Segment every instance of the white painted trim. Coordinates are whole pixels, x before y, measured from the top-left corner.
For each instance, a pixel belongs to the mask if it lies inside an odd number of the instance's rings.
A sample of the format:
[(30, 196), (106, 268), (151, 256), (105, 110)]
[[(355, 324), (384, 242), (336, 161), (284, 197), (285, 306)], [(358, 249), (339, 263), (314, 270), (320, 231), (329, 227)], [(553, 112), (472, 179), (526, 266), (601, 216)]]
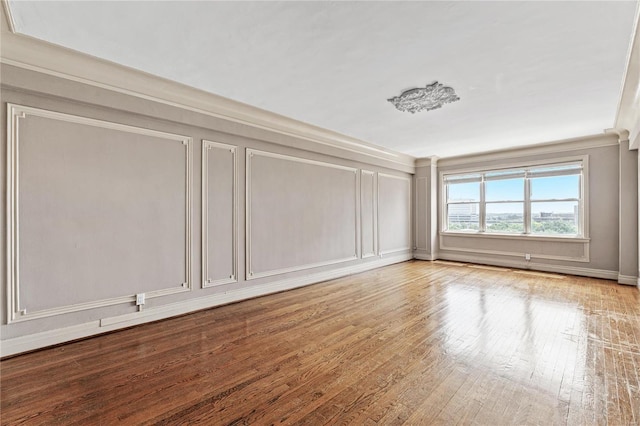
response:
[[(379, 182), (380, 178), (389, 178), (403, 180), (407, 181), (409, 185), (407, 204), (408, 208), (409, 216), (408, 220), (412, 229), (412, 210), (413, 206), (412, 199), (412, 177), (394, 175), (383, 173), (377, 173), (377, 179), (376, 190), (377, 194), (376, 198), (377, 202), (379, 204)], [(404, 251), (412, 251), (412, 245), (413, 241), (410, 241), (410, 245), (405, 247), (396, 248), (388, 250), (381, 250), (379, 231), (379, 224), (378, 226), (378, 255), (382, 257), (387, 255)], [(409, 238), (413, 239), (413, 229)], [(378, 204), (378, 214), (379, 214), (379, 205)], [(378, 219), (378, 225), (379, 223), (379, 217)]]
[(178, 287), (145, 292), (148, 299), (192, 290), (191, 289), (191, 220), (192, 157), (191, 153), (192, 141), (190, 137), (88, 118), (8, 103), (7, 108), (7, 261), (7, 324), (102, 307), (136, 301), (136, 294), (52, 308), (31, 312), (21, 306), (19, 298), (19, 210), (18, 172), (19, 140), (19, 119), (29, 115), (67, 122), (155, 137), (178, 142), (185, 146), (185, 219), (185, 280)]
[(436, 256), (432, 255), (434, 254), (426, 253), (418, 253), (414, 251), (414, 253), (413, 258), (419, 260), (431, 261), (436, 260)]
[(439, 253), (438, 259), (479, 264), (485, 264), (489, 265), (537, 271), (561, 273), (572, 275), (584, 276), (612, 280), (618, 280), (618, 271), (605, 270), (561, 265), (556, 265), (540, 263), (521, 261), (517, 261), (506, 259), (489, 259), (481, 258), (464, 254), (448, 253)]
[(375, 174), (375, 202), (376, 208), (374, 217), (375, 219), (375, 239), (376, 243), (375, 250), (376, 250), (375, 255), (381, 258), (380, 247), (380, 220), (379, 189), (379, 174), (377, 171)]
[[(202, 288), (238, 282), (238, 226), (237, 222), (238, 212), (237, 179), (237, 146), (207, 140), (203, 140), (202, 143)], [(213, 280), (209, 279), (208, 261), (209, 255), (209, 242), (208, 233), (209, 229), (208, 212), (209, 201), (208, 196), (209, 181), (208, 180), (208, 155), (207, 151), (213, 148), (227, 150), (231, 152), (232, 156), (232, 275), (228, 278)]]
[[(302, 158), (288, 155), (279, 154), (246, 148), (246, 179), (245, 224), (246, 228), (245, 245), (246, 252), (245, 261), (245, 265), (246, 281), (250, 280), (293, 272), (341, 263), (358, 259), (358, 236), (357, 229), (354, 229), (355, 247), (355, 251), (353, 255), (344, 258), (332, 259), (326, 261), (260, 272), (255, 273), (252, 268), (251, 219), (251, 159), (256, 156), (275, 158), (283, 160), (348, 171), (354, 173), (354, 208), (357, 215), (358, 209), (358, 169), (351, 167)], [(357, 216), (355, 225), (357, 226)]]
[[(639, 101), (640, 85), (640, 3), (636, 1), (636, 7), (632, 32), (626, 56), (625, 68), (619, 90), (618, 102), (614, 127), (629, 130), (627, 131), (633, 132), (635, 126), (636, 136), (639, 129), (638, 124), (633, 122), (634, 115), (638, 118)], [(638, 145), (631, 139), (630, 149), (638, 149)]]
[[(541, 166), (568, 163), (574, 163), (583, 162), (583, 171), (585, 167), (584, 162), (588, 162), (589, 154), (578, 154), (569, 156), (544, 159), (531, 160), (531, 161), (522, 160), (520, 155), (519, 160), (511, 161), (507, 161), (498, 165), (481, 166), (475, 165), (464, 167), (458, 167), (439, 171), (440, 175), (440, 180), (442, 183), (442, 176), (446, 175), (472, 173), (485, 173), (488, 171), (492, 171), (529, 168)], [(470, 163), (476, 164), (476, 160)], [(443, 167), (448, 167), (451, 165), (447, 165)]]
[(245, 149), (245, 197), (244, 201), (245, 207), (245, 265), (245, 280), (248, 279), (251, 269), (252, 261), (250, 243), (252, 233), (251, 226), (251, 207), (250, 203), (251, 197), (251, 183), (252, 179), (251, 174), (251, 159), (254, 154), (249, 149)]
[(246, 287), (225, 292), (149, 308), (142, 311), (90, 322), (65, 328), (52, 330), (19, 337), (2, 340), (0, 347), (0, 356), (4, 357), (65, 342), (154, 321), (160, 320), (201, 310), (309, 285), (409, 260), (411, 255), (404, 255), (365, 263), (333, 270)]
[[(514, 251), (508, 251), (490, 250), (478, 248), (464, 248), (452, 246), (445, 246), (444, 239), (445, 235), (441, 235), (439, 243), (440, 250), (456, 252), (460, 252), (477, 253), (503, 256), (516, 257), (524, 259), (526, 252)], [(583, 245), (583, 256), (577, 257), (529, 253), (532, 259), (539, 259), (556, 260), (576, 262), (586, 263), (590, 262), (589, 255), (589, 250), (590, 248), (588, 240), (587, 242), (577, 242), (576, 244)], [(567, 243), (573, 243), (570, 239)]]
[(182, 135), (133, 126), (107, 121), (90, 118), (43, 109), (19, 105), (17, 104), (7, 103), (7, 107), (8, 111), (13, 111), (13, 115), (28, 115), (52, 119), (71, 123), (80, 124), (107, 129), (115, 130), (137, 134), (175, 141), (180, 142), (186, 145), (192, 138)]
[[(414, 168), (415, 157), (384, 148), (352, 137), (296, 120), (268, 111), (131, 68), (20, 34), (2, 31), (2, 52), (1, 63), (116, 92), (142, 99), (148, 100), (263, 130), (308, 141), (343, 151), (348, 151), (410, 169)], [(296, 146), (273, 140), (272, 142), (294, 147)]]
[(563, 242), (586, 243), (590, 243), (590, 238), (543, 235), (504, 234), (494, 233), (470, 233), (451, 231), (441, 231), (439, 234), (444, 237), (450, 236), (453, 237), (464, 237), (492, 239), (505, 239), (510, 240), (533, 241)]
[(415, 167), (424, 167), (435, 166), (439, 158), (440, 157), (434, 156), (429, 157), (417, 158), (415, 162)]
[(17, 234), (18, 230), (18, 187), (17, 183), (18, 175), (18, 156), (17, 152), (18, 130), (18, 119), (25, 117), (24, 113), (17, 114), (9, 103), (7, 106), (7, 137), (6, 168), (6, 259), (6, 302), (7, 324), (10, 324), (14, 316), (20, 305), (18, 286), (19, 278), (18, 269), (18, 255), (19, 251)]
[(330, 168), (339, 169), (354, 172), (352, 173), (357, 174), (358, 169), (353, 167), (340, 165), (321, 161), (308, 159), (289, 155), (281, 154), (248, 148), (246, 150), (248, 156), (258, 156), (274, 158), (307, 164)]
[(255, 273), (251, 273), (247, 276), (247, 280), (250, 280), (267, 277), (289, 273), (302, 271), (304, 270), (326, 266), (333, 265), (350, 261), (356, 260), (358, 259), (357, 255), (353, 255), (348, 257), (342, 258), (307, 264), (267, 271)]
[[(578, 151), (610, 146), (617, 146), (618, 142), (617, 135), (601, 134), (569, 139), (547, 143), (545, 143), (510, 149), (505, 149), (482, 153), (438, 159), (438, 166), (442, 167), (461, 166), (469, 164), (499, 160), (513, 160), (517, 161), (523, 157), (550, 154), (555, 154), (573, 151)], [(542, 160), (543, 165), (546, 162)]]
[(380, 251), (380, 257), (389, 256), (387, 255), (403, 252), (407, 252), (411, 253), (412, 252), (412, 248), (410, 247), (402, 247), (404, 248), (400, 248), (383, 251)]
[[(377, 210), (376, 187), (376, 172), (362, 169), (361, 174), (360, 188), (361, 194), (360, 198), (362, 207), (362, 175), (370, 175), (372, 178), (372, 187), (371, 194), (372, 206), (371, 204), (372, 212), (372, 227), (373, 251), (370, 253), (365, 253), (363, 247), (364, 247), (363, 234), (361, 229), (360, 234), (361, 258), (375, 257), (377, 254)], [(360, 213), (360, 219), (362, 224), (363, 211), (361, 206)]]
[[(426, 251), (428, 247), (418, 247), (417, 244), (418, 239), (417, 230), (418, 229), (417, 222), (420, 218), (418, 214), (418, 190), (419, 186), (418, 181), (424, 180), (425, 182), (424, 187), (427, 192), (427, 185), (428, 181), (427, 177), (420, 177), (416, 178), (415, 193), (415, 207), (414, 236), (416, 243), (414, 250), (422, 250)], [(428, 213), (427, 209), (428, 205), (427, 195), (425, 192), (425, 200), (427, 201), (427, 205), (424, 206), (425, 210), (425, 225), (424, 223), (425, 231), (427, 228), (427, 220)], [(428, 239), (428, 235), (425, 235), (425, 243)]]
[(618, 274), (617, 281), (620, 284), (627, 285), (636, 286), (638, 281), (638, 277)]
[[(582, 232), (582, 237), (557, 237), (578, 241), (581, 239), (589, 240), (589, 179), (590, 171), (588, 154), (574, 156), (557, 158), (528, 161), (507, 162), (499, 165), (485, 166), (483, 167), (475, 166), (445, 170), (440, 170), (438, 176), (438, 183), (439, 195), (438, 202), (439, 206), (440, 220), (438, 225), (440, 230), (440, 243), (442, 243), (442, 235), (459, 235), (490, 238), (492, 234), (483, 232), (473, 233), (469, 233), (449, 231), (443, 231), (446, 227), (447, 216), (444, 183), (444, 175), (491, 171), (495, 170), (517, 168), (525, 168), (559, 163), (582, 162), (582, 176), (580, 184), (581, 199), (578, 203), (580, 214), (580, 228)], [(524, 235), (513, 234), (508, 238), (534, 239), (549, 238), (549, 236), (538, 236), (530, 234)], [(504, 238), (506, 235), (499, 235), (493, 238)], [(484, 218), (480, 218), (480, 223), (482, 226)], [(481, 198), (480, 205), (484, 202)], [(524, 208), (527, 209), (526, 203)]]
[(9, 32), (16, 35), (15, 24), (8, 0), (1, 0), (6, 19), (5, 21), (8, 27)]

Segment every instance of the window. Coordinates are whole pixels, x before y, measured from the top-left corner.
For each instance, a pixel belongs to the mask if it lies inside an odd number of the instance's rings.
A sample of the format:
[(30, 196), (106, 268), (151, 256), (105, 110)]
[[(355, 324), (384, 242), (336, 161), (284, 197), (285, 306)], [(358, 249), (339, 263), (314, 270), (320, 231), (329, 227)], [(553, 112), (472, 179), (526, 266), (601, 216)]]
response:
[(583, 161), (496, 170), (479, 171), (460, 174), (444, 174), (442, 178), (444, 200), (443, 231), (464, 232), (496, 234), (543, 235), (572, 236), (577, 237), (583, 236)]

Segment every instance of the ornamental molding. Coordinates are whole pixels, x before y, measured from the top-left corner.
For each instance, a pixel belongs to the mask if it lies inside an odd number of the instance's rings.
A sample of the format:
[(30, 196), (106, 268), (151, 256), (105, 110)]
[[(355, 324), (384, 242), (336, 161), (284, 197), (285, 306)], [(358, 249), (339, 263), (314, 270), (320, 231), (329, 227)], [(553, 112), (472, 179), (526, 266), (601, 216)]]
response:
[(461, 99), (456, 94), (454, 89), (439, 83), (437, 81), (428, 85), (424, 88), (415, 88), (404, 91), (401, 95), (388, 99), (398, 110), (406, 112), (414, 113), (425, 110), (428, 111), (440, 108), (445, 104), (455, 102)]

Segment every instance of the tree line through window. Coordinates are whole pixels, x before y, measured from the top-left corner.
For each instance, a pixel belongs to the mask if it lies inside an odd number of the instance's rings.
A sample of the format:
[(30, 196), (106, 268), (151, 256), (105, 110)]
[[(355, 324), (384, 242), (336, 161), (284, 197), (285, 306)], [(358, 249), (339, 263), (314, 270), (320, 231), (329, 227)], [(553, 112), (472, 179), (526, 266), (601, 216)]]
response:
[(456, 232), (519, 234), (528, 235), (549, 235), (582, 236), (582, 199), (583, 163), (579, 162), (554, 164), (529, 167), (443, 175), (443, 191), (446, 201), (444, 230)]

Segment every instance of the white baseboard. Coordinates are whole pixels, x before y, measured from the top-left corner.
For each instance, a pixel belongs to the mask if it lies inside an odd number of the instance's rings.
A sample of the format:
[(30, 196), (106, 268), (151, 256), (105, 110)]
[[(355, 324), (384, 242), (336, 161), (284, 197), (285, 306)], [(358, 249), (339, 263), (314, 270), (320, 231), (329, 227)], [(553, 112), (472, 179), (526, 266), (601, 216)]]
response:
[(4, 357), (46, 347), (119, 329), (188, 313), (300, 287), (365, 271), (413, 259), (411, 252), (396, 256), (390, 256), (374, 262), (362, 263), (352, 266), (257, 285), (194, 299), (164, 305), (133, 313), (103, 319), (63, 328), (8, 339), (0, 341), (0, 356)]
[(435, 256), (433, 254), (422, 251), (414, 251), (413, 256), (414, 259), (431, 261), (435, 260)]
[(449, 253), (440, 253), (437, 259), (474, 263), (479, 263), (512, 268), (527, 269), (546, 272), (551, 272), (613, 280), (617, 281), (619, 277), (618, 271), (605, 270), (570, 266), (546, 264), (540, 263), (521, 261), (517, 261), (505, 259), (485, 259), (470, 255)]
[(638, 284), (638, 277), (632, 276), (628, 276), (619, 274), (617, 280), (619, 284), (635, 286), (639, 285)]

